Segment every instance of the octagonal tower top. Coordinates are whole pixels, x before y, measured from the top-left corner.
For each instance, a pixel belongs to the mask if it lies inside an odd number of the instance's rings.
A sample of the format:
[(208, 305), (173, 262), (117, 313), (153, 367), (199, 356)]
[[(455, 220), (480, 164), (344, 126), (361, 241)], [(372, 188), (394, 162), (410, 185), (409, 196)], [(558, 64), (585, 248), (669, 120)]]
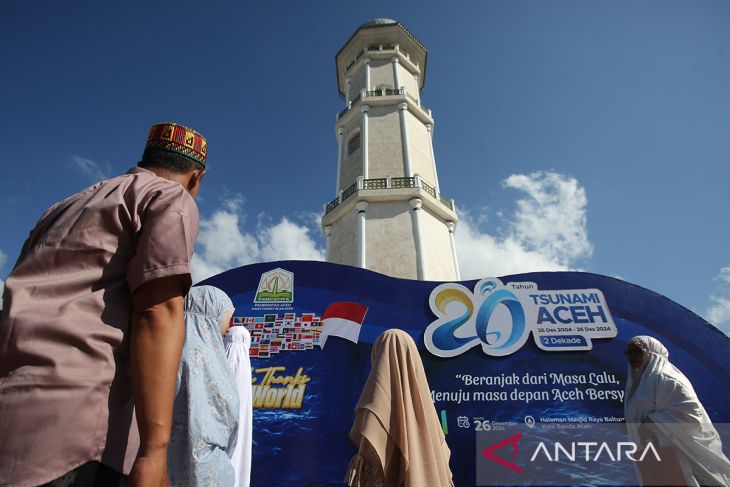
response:
[(415, 71), (419, 73), (418, 80), (419, 91), (424, 87), (427, 57), (427, 50), (402, 24), (395, 20), (387, 18), (376, 18), (362, 24), (353, 34), (336, 55), (336, 63), (338, 87), (339, 93), (344, 96), (346, 88), (346, 79), (349, 73), (355, 69), (357, 65), (365, 59), (374, 56), (398, 55), (409, 61)]

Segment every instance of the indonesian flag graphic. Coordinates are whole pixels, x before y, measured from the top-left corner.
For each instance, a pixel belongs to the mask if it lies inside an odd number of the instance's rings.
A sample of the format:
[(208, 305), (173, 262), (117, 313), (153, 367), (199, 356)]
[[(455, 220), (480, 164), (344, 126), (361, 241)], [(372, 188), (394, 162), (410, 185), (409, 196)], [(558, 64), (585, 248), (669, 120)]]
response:
[(358, 303), (350, 302), (338, 302), (329, 305), (322, 316), (323, 331), (321, 333), (319, 345), (323, 349), (328, 336), (338, 336), (354, 343), (358, 342), (361, 327), (368, 309), (367, 307)]

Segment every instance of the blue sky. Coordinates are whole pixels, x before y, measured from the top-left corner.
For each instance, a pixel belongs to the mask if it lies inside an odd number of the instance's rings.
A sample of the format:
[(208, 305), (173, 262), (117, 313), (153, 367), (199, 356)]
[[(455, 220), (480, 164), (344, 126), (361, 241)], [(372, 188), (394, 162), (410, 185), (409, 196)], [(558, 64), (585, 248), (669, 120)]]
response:
[(659, 292), (730, 331), (730, 191), (730, 3), (722, 1), (594, 1), (354, 2), (330, 1), (173, 2), (11, 1), (4, 2), (0, 25), (0, 138), (3, 173), (0, 182), (0, 280), (6, 278), (29, 230), (47, 206), (101, 177), (125, 171), (140, 158), (149, 125), (161, 121), (178, 121), (196, 128), (209, 139), (209, 170), (199, 202), (203, 223), (195, 260), (198, 277), (238, 264), (282, 258), (322, 258), (323, 242), (316, 218), (333, 195), (336, 172), (335, 114), (345, 106), (336, 89), (334, 55), (360, 24), (378, 16), (400, 20), (430, 51), (423, 100), (435, 117), (434, 147), (442, 192), (456, 200), (461, 220), (456, 239), (464, 278), (532, 270), (578, 269), (619, 277)]

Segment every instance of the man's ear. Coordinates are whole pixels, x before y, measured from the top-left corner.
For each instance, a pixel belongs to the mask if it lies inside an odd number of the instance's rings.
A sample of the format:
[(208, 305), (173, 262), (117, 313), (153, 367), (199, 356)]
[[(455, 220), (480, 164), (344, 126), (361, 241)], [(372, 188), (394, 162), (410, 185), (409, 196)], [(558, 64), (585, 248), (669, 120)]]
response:
[(195, 191), (199, 186), (205, 173), (205, 169), (201, 170), (195, 169), (191, 174), (190, 178), (188, 182), (187, 191), (191, 192)]

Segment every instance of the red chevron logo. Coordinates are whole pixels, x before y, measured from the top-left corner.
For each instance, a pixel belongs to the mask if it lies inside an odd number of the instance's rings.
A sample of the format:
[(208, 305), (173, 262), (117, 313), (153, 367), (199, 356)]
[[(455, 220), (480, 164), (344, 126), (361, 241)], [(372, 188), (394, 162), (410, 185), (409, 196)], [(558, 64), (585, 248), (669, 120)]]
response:
[(481, 455), (501, 465), (518, 473), (522, 473), (522, 467), (519, 466), (503, 458), (498, 456), (493, 453), (497, 450), (511, 444), (513, 448), (511, 458), (513, 461), (516, 457), (518, 452), (518, 442), (523, 436), (522, 432), (519, 433), (492, 445), (482, 450)]

